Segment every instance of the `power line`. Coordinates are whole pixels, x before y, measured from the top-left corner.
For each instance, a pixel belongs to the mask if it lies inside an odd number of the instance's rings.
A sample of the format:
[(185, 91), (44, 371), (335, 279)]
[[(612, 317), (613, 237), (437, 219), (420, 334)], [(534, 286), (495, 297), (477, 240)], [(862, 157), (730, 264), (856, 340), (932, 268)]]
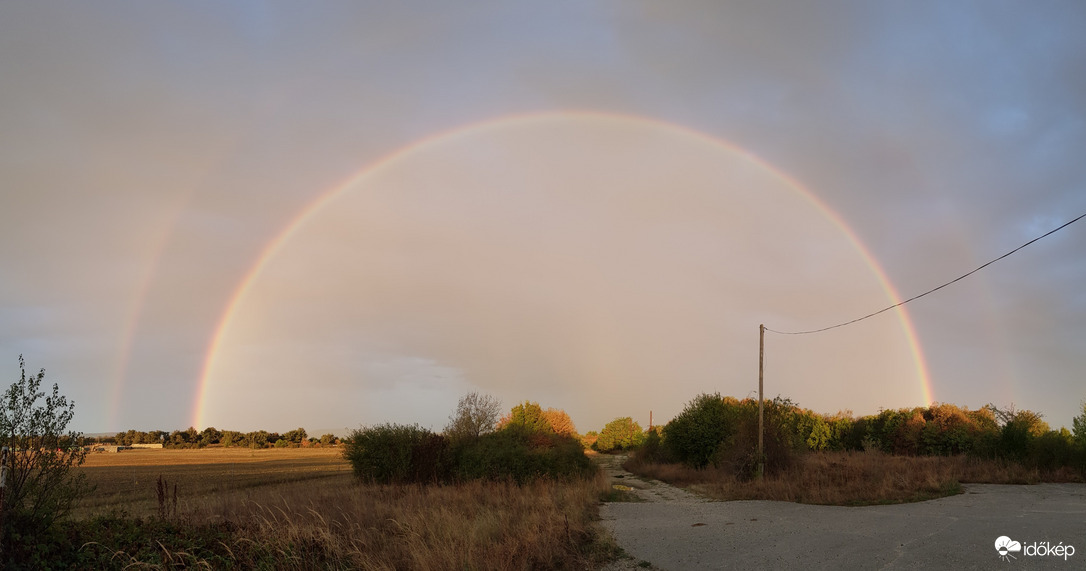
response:
[(1086, 217), (1086, 212), (1056, 228), (1027, 242), (1008, 252), (954, 279), (925, 292), (890, 306), (858, 318), (827, 327), (812, 330), (793, 332), (777, 331), (767, 327), (766, 330), (774, 333), (788, 335), (797, 335), (818, 333), (852, 324), (875, 316), (930, 294), (963, 279), (996, 262), (1011, 255), (1020, 250)]

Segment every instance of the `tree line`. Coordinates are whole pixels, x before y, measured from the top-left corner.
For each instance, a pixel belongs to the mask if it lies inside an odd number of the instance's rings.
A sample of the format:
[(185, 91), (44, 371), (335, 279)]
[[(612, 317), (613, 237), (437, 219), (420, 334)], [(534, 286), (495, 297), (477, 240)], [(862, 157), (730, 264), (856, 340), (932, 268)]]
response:
[(764, 403), (764, 455), (759, 457), (757, 451), (758, 427), (758, 401), (750, 398), (741, 400), (716, 394), (700, 394), (687, 404), (682, 412), (659, 431), (650, 431), (643, 440), (643, 454), (659, 462), (680, 462), (696, 468), (730, 466), (740, 473), (751, 473), (760, 459), (765, 461), (767, 469), (788, 464), (796, 454), (806, 451), (875, 451), (898, 455), (950, 455), (967, 454), (985, 458), (1012, 461), (1041, 469), (1052, 470), (1068, 467), (1086, 473), (1086, 408), (1073, 422), (1073, 429), (1052, 430), (1039, 413), (989, 405), (974, 410), (945, 403), (936, 403), (929, 406), (888, 410), (857, 418), (847, 411), (828, 416), (800, 407), (788, 399), (779, 397)]
[(281, 434), (264, 430), (245, 432), (222, 430), (210, 427), (198, 432), (193, 426), (186, 430), (176, 430), (169, 432), (159, 430), (145, 431), (129, 430), (117, 433), (114, 437), (102, 437), (94, 439), (85, 439), (85, 445), (96, 443), (129, 446), (136, 444), (163, 444), (163, 448), (201, 448), (211, 446), (240, 447), (256, 449), (278, 447), (335, 446), (340, 440), (333, 434), (325, 434), (319, 437), (310, 437), (304, 428), (298, 428)]

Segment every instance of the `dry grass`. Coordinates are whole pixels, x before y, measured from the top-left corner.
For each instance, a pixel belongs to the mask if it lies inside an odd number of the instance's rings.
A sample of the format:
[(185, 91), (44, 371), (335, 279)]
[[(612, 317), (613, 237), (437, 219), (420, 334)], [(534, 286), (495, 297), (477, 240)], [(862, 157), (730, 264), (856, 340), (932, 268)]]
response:
[[(512, 483), (478, 482), (445, 486), (376, 486), (359, 484), (336, 453), (301, 450), (185, 451), (134, 451), (93, 458), (83, 470), (99, 488), (98, 497), (81, 503), (77, 516), (84, 518), (119, 510), (144, 518), (143, 531), (104, 538), (92, 547), (136, 567), (168, 567), (170, 559), (190, 566), (292, 569), (495, 569), (596, 568), (620, 552), (597, 522), (599, 499), (610, 485), (602, 473), (592, 480), (564, 482), (541, 480), (523, 487)], [(160, 474), (170, 485), (178, 481), (179, 513), (165, 521), (157, 515), (156, 480)], [(173, 544), (161, 540), (152, 555), (134, 546), (165, 534), (212, 538), (195, 543)], [(174, 526), (169, 532), (147, 524)]]
[(178, 485), (182, 510), (186, 504), (221, 492), (283, 483), (300, 482), (349, 474), (350, 467), (337, 448), (264, 449), (256, 450), (241, 448), (211, 448), (195, 450), (133, 450), (116, 453), (92, 453), (80, 470), (96, 488), (75, 506), (72, 516), (80, 518), (111, 510), (123, 510), (132, 515), (143, 516), (157, 513), (156, 481), (160, 476), (171, 486)]
[(777, 474), (767, 474), (762, 480), (740, 480), (730, 471), (719, 469), (696, 470), (677, 464), (660, 464), (642, 463), (634, 459), (623, 465), (633, 473), (677, 485), (713, 498), (725, 500), (756, 499), (839, 505), (860, 505), (920, 501), (961, 493), (961, 483), (1023, 484), (1044, 481), (1076, 481), (1072, 471), (1044, 473), (1012, 463), (959, 456), (949, 457), (908, 457), (866, 452), (824, 452), (804, 454), (791, 468)]
[(237, 544), (272, 540), (276, 546), (306, 546), (304, 550), (280, 561), (287, 568), (307, 568), (315, 560), (323, 566), (358, 569), (446, 569), (463, 568), (522, 569), (591, 567), (615, 550), (596, 526), (598, 499), (608, 483), (601, 477), (595, 480), (564, 483), (546, 479), (524, 487), (510, 483), (474, 482), (452, 486), (369, 486), (346, 481), (330, 481), (317, 486), (282, 485), (260, 490), (220, 494), (188, 514), (191, 521), (230, 521), (238, 525)]

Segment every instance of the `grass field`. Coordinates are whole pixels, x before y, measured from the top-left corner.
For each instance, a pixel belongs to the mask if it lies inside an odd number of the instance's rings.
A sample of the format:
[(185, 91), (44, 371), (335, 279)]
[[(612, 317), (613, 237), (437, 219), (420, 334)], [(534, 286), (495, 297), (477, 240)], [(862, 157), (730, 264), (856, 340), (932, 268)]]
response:
[[(80, 502), (43, 561), (63, 560), (81, 568), (172, 568), (176, 567), (298, 569), (594, 569), (615, 558), (620, 551), (597, 522), (600, 497), (611, 487), (601, 472), (593, 479), (568, 481), (542, 480), (523, 485), (506, 482), (475, 481), (456, 485), (368, 485), (359, 483), (337, 449), (271, 449), (261, 450), (212, 448), (200, 450), (139, 450), (92, 454), (80, 469), (96, 489)], [(157, 490), (159, 476), (170, 486), (166, 504), (172, 504), (173, 486), (177, 485), (177, 509), (160, 510)]]

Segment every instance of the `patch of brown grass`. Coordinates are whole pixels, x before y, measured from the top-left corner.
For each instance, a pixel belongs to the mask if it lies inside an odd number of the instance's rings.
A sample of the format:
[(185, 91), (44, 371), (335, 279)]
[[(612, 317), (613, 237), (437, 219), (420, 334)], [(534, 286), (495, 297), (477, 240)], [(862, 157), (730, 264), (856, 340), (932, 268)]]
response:
[[(480, 481), (448, 486), (387, 486), (359, 484), (344, 461), (334, 455), (303, 455), (285, 450), (215, 453), (188, 450), (157, 457), (174, 461), (155, 464), (144, 460), (161, 451), (137, 451), (142, 457), (112, 455), (82, 469), (99, 488), (98, 499), (85, 499), (74, 515), (81, 518), (118, 511), (150, 521), (161, 521), (156, 496), (158, 475), (170, 486), (178, 484), (179, 508), (168, 522), (188, 537), (202, 537), (198, 529), (222, 530), (226, 535), (202, 547), (191, 546), (175, 553), (163, 546), (162, 560), (178, 559), (194, 566), (220, 567), (225, 561), (238, 568), (269, 567), (276, 569), (485, 569), (596, 568), (618, 556), (620, 550), (598, 524), (598, 501), (611, 486), (601, 471), (594, 479), (568, 481), (540, 480), (527, 485)], [(156, 567), (154, 563), (133, 558), (132, 565)], [(124, 546), (101, 544), (101, 550), (118, 550)]]
[(898, 456), (867, 452), (822, 452), (803, 455), (789, 468), (778, 473), (770, 473), (760, 480), (738, 479), (732, 471), (714, 468), (699, 470), (676, 464), (656, 464), (640, 462), (635, 458), (623, 465), (626, 469), (638, 475), (667, 482), (713, 498), (724, 500), (759, 499), (835, 505), (861, 505), (920, 501), (962, 493), (961, 483), (1023, 484), (1044, 481), (1075, 481), (1073, 472), (1041, 473), (1014, 463), (961, 456), (945, 457), (920, 457)]
[(263, 542), (299, 559), (287, 568), (308, 568), (308, 561), (322, 561), (321, 567), (372, 569), (431, 569), (486, 568), (491, 569), (590, 568), (612, 558), (618, 550), (597, 524), (599, 498), (608, 485), (602, 475), (593, 480), (565, 482), (540, 480), (528, 485), (480, 481), (448, 486), (379, 486), (332, 480), (313, 486), (288, 485), (216, 495), (186, 516), (193, 522), (229, 521), (238, 527), (235, 536), (238, 543)]

